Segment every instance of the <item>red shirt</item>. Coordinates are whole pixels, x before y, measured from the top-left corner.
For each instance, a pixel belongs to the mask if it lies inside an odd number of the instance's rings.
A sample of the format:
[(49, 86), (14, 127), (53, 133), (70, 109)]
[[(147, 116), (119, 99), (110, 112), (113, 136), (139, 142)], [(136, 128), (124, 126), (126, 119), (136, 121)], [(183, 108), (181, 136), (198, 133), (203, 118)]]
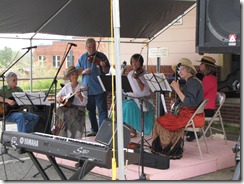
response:
[(214, 109), (215, 111), (216, 105), (217, 88), (217, 80), (215, 76), (211, 74), (209, 75), (204, 76), (203, 80), (202, 81), (203, 88), (204, 92), (204, 99), (208, 99), (209, 100), (207, 104), (206, 105), (205, 109)]

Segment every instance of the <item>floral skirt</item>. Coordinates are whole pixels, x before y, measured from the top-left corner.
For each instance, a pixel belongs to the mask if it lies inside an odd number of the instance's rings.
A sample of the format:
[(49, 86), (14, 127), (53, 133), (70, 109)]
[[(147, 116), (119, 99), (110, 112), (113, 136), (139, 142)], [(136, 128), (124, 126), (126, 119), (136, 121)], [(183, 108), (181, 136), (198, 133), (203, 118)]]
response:
[(56, 114), (53, 114), (52, 121), (52, 126), (51, 124), (52, 130), (51, 130), (54, 135), (55, 135), (72, 138), (82, 138), (85, 126), (85, 109), (84, 107), (72, 106), (70, 107), (58, 107), (56, 110)]
[(153, 129), (153, 135), (152, 140), (153, 138), (151, 149), (152, 153), (158, 154), (160, 155), (167, 156), (172, 159), (178, 159), (182, 157), (183, 156), (184, 136), (184, 128), (174, 131), (170, 131), (164, 128), (157, 122), (156, 122)]

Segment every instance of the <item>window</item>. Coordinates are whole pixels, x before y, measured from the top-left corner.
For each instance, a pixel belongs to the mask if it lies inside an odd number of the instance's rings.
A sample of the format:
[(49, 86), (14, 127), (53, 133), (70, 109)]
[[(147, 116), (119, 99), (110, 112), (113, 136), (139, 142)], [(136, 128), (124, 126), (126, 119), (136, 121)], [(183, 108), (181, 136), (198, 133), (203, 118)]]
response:
[(44, 67), (46, 62), (46, 56), (42, 55), (39, 55), (38, 57), (38, 61), (41, 67)]
[(73, 66), (74, 64), (74, 56), (73, 55), (69, 56), (68, 54), (66, 61), (67, 59), (66, 64), (67, 69), (69, 66)]
[(39, 61), (46, 61), (46, 57), (43, 55), (39, 55), (38, 58)]
[(58, 68), (60, 65), (60, 56), (57, 55), (53, 55), (52, 59), (53, 57), (52, 61), (53, 65), (54, 68)]

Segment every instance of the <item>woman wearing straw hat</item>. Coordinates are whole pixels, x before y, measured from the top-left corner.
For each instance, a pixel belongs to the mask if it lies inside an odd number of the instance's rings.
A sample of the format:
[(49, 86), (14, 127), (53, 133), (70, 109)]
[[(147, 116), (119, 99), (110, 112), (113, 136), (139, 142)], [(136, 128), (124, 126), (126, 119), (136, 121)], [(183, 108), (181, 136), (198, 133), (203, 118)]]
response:
[(57, 101), (58, 105), (57, 106), (56, 113), (53, 117), (53, 128), (52, 132), (56, 135), (72, 138), (81, 138), (84, 130), (85, 124), (85, 111), (86, 113), (85, 107), (87, 103), (87, 88), (78, 82), (78, 78), (82, 71), (82, 69), (76, 69), (75, 66), (71, 66), (66, 69), (66, 74), (63, 79), (65, 80), (69, 80), (69, 83), (65, 84), (65, 85), (57, 95)]
[[(206, 104), (204, 112), (205, 112), (205, 117), (211, 117), (214, 115), (216, 106), (217, 86), (217, 77), (216, 79), (217, 67), (216, 62), (214, 58), (207, 56), (203, 56), (201, 60), (197, 62), (201, 62), (200, 67), (199, 69), (203, 76), (202, 81), (203, 88), (204, 94), (204, 99), (208, 99), (208, 103)], [(189, 131), (189, 132), (186, 133), (186, 140), (189, 142), (193, 141), (195, 138), (194, 132)], [(198, 134), (198, 137), (202, 136)]]
[[(152, 152), (163, 155), (169, 156), (171, 158), (178, 159), (182, 157), (183, 151), (183, 145), (184, 141), (183, 139), (185, 126), (195, 111), (197, 107), (201, 104), (204, 99), (202, 85), (200, 80), (195, 77), (196, 71), (195, 67), (194, 67), (189, 59), (183, 58), (179, 60), (179, 64), (172, 67), (174, 71), (179, 66), (179, 73), (180, 77), (186, 81), (183, 90), (181, 90), (178, 81), (172, 81), (171, 86), (174, 90), (179, 98), (178, 98), (182, 105), (181, 110), (178, 115), (172, 115), (171, 113), (167, 113), (163, 116), (158, 117), (153, 129), (153, 133)], [(197, 115), (195, 120), (196, 126), (201, 126), (205, 123), (205, 118), (204, 113)]]

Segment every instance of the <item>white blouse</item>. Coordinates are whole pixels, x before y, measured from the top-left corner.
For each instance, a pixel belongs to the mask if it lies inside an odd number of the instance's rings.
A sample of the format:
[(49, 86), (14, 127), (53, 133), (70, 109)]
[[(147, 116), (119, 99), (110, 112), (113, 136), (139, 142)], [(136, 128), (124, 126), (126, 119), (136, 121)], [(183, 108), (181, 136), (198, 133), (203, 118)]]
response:
[(125, 94), (127, 94), (129, 98), (132, 97), (133, 97), (134, 102), (135, 101), (139, 108), (140, 108), (140, 103), (138, 98), (141, 97), (145, 97), (143, 101), (143, 111), (148, 111), (148, 103), (151, 103), (153, 106), (153, 101), (151, 97), (151, 93), (152, 93), (150, 88), (145, 78), (144, 79), (144, 74), (145, 74), (148, 72), (144, 70), (142, 74), (139, 75), (139, 78), (144, 85), (144, 89), (142, 90), (141, 90), (137, 81), (132, 75), (134, 71), (135, 70), (133, 70), (128, 73), (127, 77), (131, 86), (133, 92), (129, 92)]
[[(88, 95), (87, 91), (81, 91), (81, 93), (83, 97), (83, 101), (81, 102), (80, 98), (75, 95), (74, 99), (72, 104), (78, 106), (86, 106), (88, 99)], [(71, 84), (70, 82), (66, 84), (65, 85), (57, 95), (57, 98), (63, 96), (65, 96), (71, 93), (73, 93)], [(81, 90), (85, 88), (85, 86), (80, 83), (77, 84), (79, 85), (77, 85), (75, 90), (77, 91), (81, 89)]]

